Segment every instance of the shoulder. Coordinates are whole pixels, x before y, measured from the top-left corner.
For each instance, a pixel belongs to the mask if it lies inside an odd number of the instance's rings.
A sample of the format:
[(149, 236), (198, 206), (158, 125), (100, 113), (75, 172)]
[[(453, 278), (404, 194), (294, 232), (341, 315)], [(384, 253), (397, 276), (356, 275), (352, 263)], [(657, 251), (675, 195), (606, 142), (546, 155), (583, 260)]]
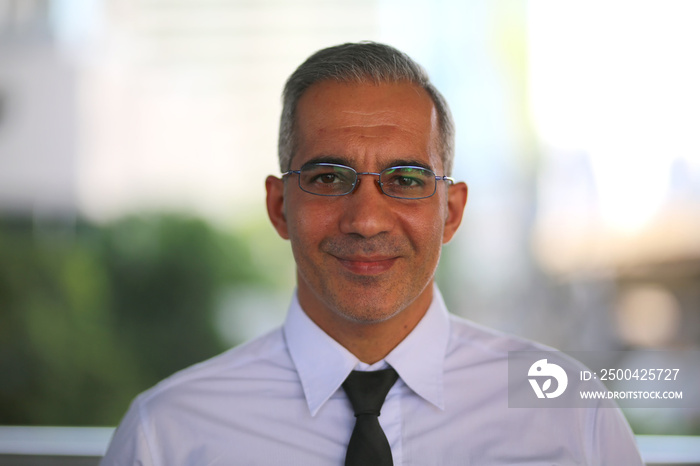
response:
[(291, 379), (296, 380), (296, 372), (289, 356), (281, 329), (277, 328), (269, 333), (229, 350), (219, 355), (175, 373), (140, 395), (137, 399), (138, 404), (153, 408), (159, 405), (183, 398), (197, 399), (201, 395), (209, 395), (226, 392), (232, 394), (249, 390), (253, 392), (262, 381)]
[(270, 417), (265, 399), (278, 399), (301, 398), (301, 386), (287, 349), (281, 328), (174, 374), (138, 396), (134, 401), (116, 431), (102, 464), (184, 464), (183, 456), (192, 452), (192, 445), (200, 445), (217, 436), (224, 425), (240, 443), (243, 433), (250, 429), (251, 420)]
[[(450, 337), (446, 354), (446, 369), (458, 372), (463, 371), (492, 379), (502, 385), (507, 385), (508, 373), (513, 371), (513, 375), (521, 373), (527, 374), (530, 368), (536, 363), (546, 364), (548, 361), (559, 366), (569, 374), (576, 374), (586, 368), (583, 364), (566, 353), (546, 345), (486, 327), (450, 314)], [(523, 379), (525, 390), (530, 390), (530, 385)]]
[[(596, 464), (641, 464), (632, 433), (624, 417), (613, 402), (596, 400), (591, 403), (577, 401), (579, 371), (585, 369), (584, 365), (570, 356), (551, 347), (519, 337), (488, 328), (456, 316), (450, 315), (450, 337), (445, 362), (445, 384), (448, 406), (453, 406), (457, 413), (470, 412), (471, 422), (476, 418), (479, 427), (474, 430), (473, 437), (482, 439), (483, 443), (497, 444), (504, 443), (504, 448), (511, 448), (523, 439), (522, 429), (543, 434), (535, 440), (546, 439), (546, 443), (523, 443), (520, 448), (521, 454), (530, 451), (539, 456), (543, 452), (565, 445), (576, 458)], [(530, 374), (535, 365), (556, 366), (565, 373), (550, 371), (541, 375), (557, 381), (544, 388), (545, 379), (535, 379), (541, 390), (549, 394), (559, 390), (560, 380), (564, 381), (560, 393), (554, 397), (539, 398), (530, 380), (539, 374)], [(600, 381), (593, 381), (594, 389), (606, 390)], [(489, 432), (498, 432), (497, 437), (488, 437)]]
[(496, 356), (507, 356), (510, 351), (554, 351), (554, 348), (529, 340), (486, 327), (450, 313), (450, 340), (448, 346), (448, 352), (468, 350)]

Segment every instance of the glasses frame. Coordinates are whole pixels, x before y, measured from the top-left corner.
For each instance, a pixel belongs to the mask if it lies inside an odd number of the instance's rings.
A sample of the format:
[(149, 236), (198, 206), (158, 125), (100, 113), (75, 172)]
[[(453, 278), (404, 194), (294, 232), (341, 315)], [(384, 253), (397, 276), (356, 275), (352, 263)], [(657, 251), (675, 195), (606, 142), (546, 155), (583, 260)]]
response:
[[(382, 193), (387, 196), (392, 198), (399, 199), (412, 200), (425, 199), (433, 196), (437, 189), (437, 181), (446, 181), (453, 185), (456, 179), (446, 176), (438, 176), (430, 169), (420, 166), (403, 165), (393, 166), (384, 169), (380, 172), (358, 172), (353, 168), (345, 165), (332, 163), (319, 162), (308, 165), (335, 167), (351, 170), (355, 175), (355, 179), (349, 191), (341, 194), (322, 194), (309, 191), (303, 188), (301, 184), (301, 174), (304, 167), (298, 170), (292, 170), (282, 173), (282, 178), (297, 173), (298, 185), (301, 190), (312, 195), (327, 197), (336, 197), (348, 195), (353, 193), (359, 183), (360, 175), (372, 175), (378, 177), (377, 183)], [(436, 181), (434, 188), (432, 193), (428, 195), (419, 197), (403, 197), (391, 195), (384, 191), (384, 187), (381, 181), (381, 175), (385, 172), (390, 170), (403, 169), (403, 168), (418, 169), (426, 171), (432, 174)]]

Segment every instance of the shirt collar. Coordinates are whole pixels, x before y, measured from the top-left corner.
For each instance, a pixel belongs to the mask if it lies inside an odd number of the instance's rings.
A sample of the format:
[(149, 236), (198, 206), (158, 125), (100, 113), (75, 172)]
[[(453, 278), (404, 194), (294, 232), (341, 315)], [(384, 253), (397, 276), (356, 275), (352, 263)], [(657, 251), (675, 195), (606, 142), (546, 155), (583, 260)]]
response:
[(386, 356), (385, 361), (397, 371), (403, 381), (417, 394), (440, 409), (444, 409), (443, 377), (444, 371), (444, 361), (449, 338), (449, 316), (441, 294), (436, 286), (434, 286), (432, 303), (424, 316), (410, 334)]
[[(313, 417), (322, 406), (340, 387), (351, 371), (361, 364), (359, 360), (345, 348), (329, 336), (308, 317), (301, 308), (295, 293), (289, 308), (283, 330), (289, 352), (299, 375), (307, 403)], [(384, 360), (396, 370), (403, 382), (417, 394), (440, 409), (444, 409), (443, 380), (443, 364), (449, 336), (449, 317), (440, 292), (434, 286), (432, 302), (425, 315), (414, 329)], [(371, 367), (382, 365), (382, 360)]]

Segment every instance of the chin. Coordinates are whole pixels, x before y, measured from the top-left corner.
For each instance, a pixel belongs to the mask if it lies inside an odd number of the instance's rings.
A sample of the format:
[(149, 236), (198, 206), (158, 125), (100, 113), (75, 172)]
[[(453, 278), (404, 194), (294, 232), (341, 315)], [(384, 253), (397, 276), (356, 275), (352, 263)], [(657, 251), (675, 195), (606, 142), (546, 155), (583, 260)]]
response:
[(384, 293), (375, 299), (369, 294), (360, 295), (359, 300), (357, 294), (353, 296), (353, 299), (346, 299), (340, 300), (331, 298), (328, 302), (330, 308), (334, 310), (336, 314), (355, 323), (366, 324), (380, 323), (389, 320), (398, 314), (406, 307), (405, 303), (396, 303), (390, 308), (379, 309), (377, 304), (382, 304), (386, 306), (388, 296)]
[(374, 310), (369, 310), (366, 312), (358, 312), (356, 309), (351, 312), (345, 312), (341, 310), (337, 311), (341, 316), (355, 323), (371, 325), (387, 321), (399, 313), (400, 311), (389, 312), (385, 313), (378, 313)]

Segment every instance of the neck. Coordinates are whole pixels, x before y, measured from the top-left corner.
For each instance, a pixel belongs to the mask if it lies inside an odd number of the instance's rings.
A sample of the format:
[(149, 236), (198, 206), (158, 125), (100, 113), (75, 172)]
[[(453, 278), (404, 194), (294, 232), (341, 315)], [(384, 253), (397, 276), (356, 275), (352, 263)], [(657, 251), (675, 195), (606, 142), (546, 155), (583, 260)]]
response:
[(299, 289), (298, 294), (300, 305), (309, 318), (325, 332), (363, 362), (367, 364), (373, 364), (385, 358), (415, 327), (425, 314), (432, 301), (432, 282), (411, 304), (388, 319), (376, 322), (360, 322), (349, 319), (338, 312), (333, 311), (323, 306), (313, 305), (318, 303), (308, 297), (303, 289)]
[(413, 329), (417, 324), (420, 319), (410, 324), (402, 325), (401, 329), (401, 333), (397, 333), (394, 328), (387, 328), (386, 322), (370, 324), (355, 324), (353, 329), (346, 327), (345, 331), (339, 332), (330, 332), (325, 329), (328, 334), (337, 341), (361, 361), (367, 364), (373, 364), (385, 358)]

